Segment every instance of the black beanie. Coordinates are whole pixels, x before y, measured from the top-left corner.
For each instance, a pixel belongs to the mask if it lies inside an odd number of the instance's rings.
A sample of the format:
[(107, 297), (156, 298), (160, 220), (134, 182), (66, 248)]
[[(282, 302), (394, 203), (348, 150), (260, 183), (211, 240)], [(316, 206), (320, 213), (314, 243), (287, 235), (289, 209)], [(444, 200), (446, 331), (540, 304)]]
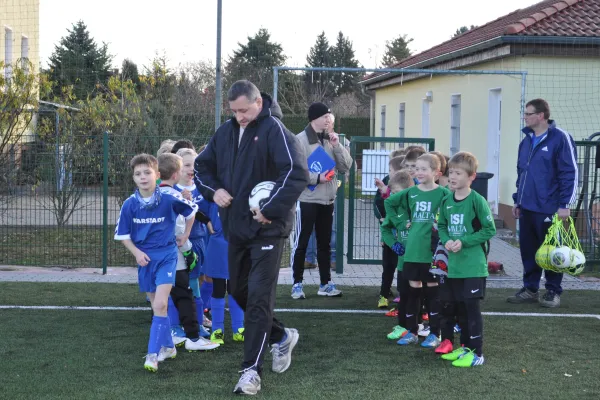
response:
[(331, 113), (331, 110), (324, 104), (320, 102), (316, 102), (311, 104), (308, 110), (308, 116), (309, 122), (311, 122), (316, 119), (319, 118), (324, 115), (327, 114)]

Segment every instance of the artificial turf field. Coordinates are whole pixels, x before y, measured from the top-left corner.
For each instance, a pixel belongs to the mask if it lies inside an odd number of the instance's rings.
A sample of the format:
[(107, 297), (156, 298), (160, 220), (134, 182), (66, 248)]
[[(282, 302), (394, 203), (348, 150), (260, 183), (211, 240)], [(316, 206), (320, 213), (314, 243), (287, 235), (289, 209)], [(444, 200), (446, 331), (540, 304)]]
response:
[[(304, 287), (309, 299), (294, 302), (289, 296), (289, 286), (279, 286), (276, 307), (280, 309), (301, 309), (308, 312), (279, 312), (278, 316), (286, 325), (300, 329), (300, 341), (294, 351), (292, 366), (284, 375), (270, 372), (270, 353), (266, 358), (260, 397), (266, 399), (555, 399), (600, 399), (600, 359), (596, 352), (600, 329), (600, 317), (569, 317), (486, 315), (484, 319), (486, 366), (470, 369), (459, 369), (437, 358), (433, 351), (414, 346), (403, 348), (385, 338), (395, 320), (378, 313), (346, 312), (350, 310), (374, 311), (378, 290), (374, 288), (345, 288), (344, 297), (328, 299), (316, 297), (316, 287)], [(237, 380), (243, 345), (229, 340), (216, 351), (197, 353), (179, 352), (176, 359), (162, 362), (156, 375), (143, 370), (151, 314), (148, 310), (124, 311), (29, 309), (0, 309), (0, 399), (221, 399), (235, 397), (231, 392)], [(0, 305), (45, 306), (93, 306), (148, 307), (135, 285), (103, 284), (20, 283), (0, 283)], [(600, 291), (571, 291), (562, 296), (562, 306), (557, 310), (547, 310), (535, 305), (516, 306), (505, 303), (504, 298), (515, 291), (488, 289), (483, 308), (485, 312), (506, 312), (557, 314), (600, 314)], [(231, 337), (229, 321), (226, 315), (226, 339)], [(324, 313), (323, 309), (340, 311)]]

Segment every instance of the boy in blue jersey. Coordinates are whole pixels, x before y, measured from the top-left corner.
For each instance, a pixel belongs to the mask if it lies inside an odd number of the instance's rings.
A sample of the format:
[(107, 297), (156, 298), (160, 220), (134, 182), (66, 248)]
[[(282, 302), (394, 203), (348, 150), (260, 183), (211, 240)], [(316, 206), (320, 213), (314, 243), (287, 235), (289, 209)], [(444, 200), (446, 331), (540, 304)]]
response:
[[(203, 313), (203, 309), (197, 310), (190, 287), (190, 275), (196, 268), (198, 256), (189, 239), (179, 249), (178, 260), (175, 284), (171, 291), (171, 295), (169, 299), (168, 313), (171, 326), (178, 326), (183, 325), (185, 332), (185, 337), (174, 335), (173, 339), (175, 346), (184, 345), (187, 351), (211, 350), (219, 346), (200, 337), (200, 332), (202, 320), (198, 318), (198, 312)], [(158, 157), (158, 165), (160, 176), (163, 177), (160, 187), (161, 193), (171, 194), (176, 197), (182, 197), (180, 192), (173, 187), (179, 181), (182, 167), (182, 157), (171, 153), (165, 153)], [(179, 216), (176, 231), (176, 235), (179, 228), (179, 219), (183, 220), (183, 216)]]
[[(175, 274), (178, 255), (177, 245), (182, 245), (187, 241), (192, 227), (197, 206), (181, 197), (177, 197), (167, 193), (162, 193), (155, 183), (159, 175), (156, 157), (146, 154), (134, 156), (130, 163), (137, 190), (123, 204), (115, 231), (115, 240), (120, 240), (135, 258), (138, 265), (138, 283), (141, 292), (145, 292), (150, 300), (154, 314), (151, 327), (147, 353), (144, 368), (152, 372), (158, 371), (158, 362), (177, 355), (171, 336), (169, 320), (167, 316), (168, 297), (175, 282)], [(176, 238), (174, 233), (178, 214), (187, 220), (184, 233)]]
[[(212, 328), (212, 323), (204, 314), (204, 308), (210, 308), (210, 302), (203, 299), (210, 298), (212, 291), (212, 280), (209, 282), (205, 280), (200, 286), (200, 278), (206, 279), (204, 272), (204, 265), (206, 262), (206, 246), (209, 234), (213, 233), (211, 221), (205, 213), (198, 211), (196, 217), (190, 236), (190, 240), (194, 251), (200, 255), (200, 268), (190, 272), (190, 285), (194, 298), (198, 312), (201, 336), (206, 337), (211, 336), (204, 327), (208, 328)], [(196, 187), (193, 180), (194, 170), (194, 163), (197, 153), (192, 149), (185, 147), (179, 149), (177, 153), (182, 159), (183, 165), (179, 181), (174, 187), (177, 191), (181, 192), (182, 196), (198, 205), (204, 199)]]

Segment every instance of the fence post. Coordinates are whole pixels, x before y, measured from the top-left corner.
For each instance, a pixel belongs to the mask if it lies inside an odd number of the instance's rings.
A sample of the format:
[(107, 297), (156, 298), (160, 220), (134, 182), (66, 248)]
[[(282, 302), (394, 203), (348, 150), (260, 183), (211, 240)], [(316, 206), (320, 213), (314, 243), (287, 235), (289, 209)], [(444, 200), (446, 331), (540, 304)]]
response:
[[(337, 179), (341, 182), (337, 192), (335, 207), (336, 227), (336, 272), (338, 274), (343, 274), (344, 268), (344, 233), (346, 229), (345, 224), (345, 187), (346, 173), (338, 173)], [(340, 133), (339, 138), (340, 145), (345, 146), (345, 139), (346, 135)]]
[(108, 174), (109, 148), (108, 133), (106, 130), (103, 135), (103, 213), (102, 236), (102, 272), (105, 276), (107, 272), (108, 256), (108, 181), (109, 177)]

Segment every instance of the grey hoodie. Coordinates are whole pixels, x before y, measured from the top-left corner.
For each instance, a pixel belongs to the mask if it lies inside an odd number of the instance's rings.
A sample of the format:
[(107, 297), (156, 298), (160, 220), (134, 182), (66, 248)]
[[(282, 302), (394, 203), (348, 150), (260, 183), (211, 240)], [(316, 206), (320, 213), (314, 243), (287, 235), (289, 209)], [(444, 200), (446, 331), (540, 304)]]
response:
[[(310, 124), (296, 136), (301, 145), (304, 150), (306, 162), (308, 163), (308, 158), (317, 147), (321, 147), (326, 151), (329, 156), (333, 158), (336, 164), (336, 171), (346, 173), (350, 170), (353, 161), (347, 149), (340, 143), (337, 147), (333, 147), (328, 139), (328, 134), (316, 133)], [(331, 204), (335, 201), (337, 190), (337, 178), (329, 182), (320, 182), (312, 192), (307, 186), (300, 196), (299, 201), (304, 202), (322, 204), (326, 205)], [(317, 185), (318, 174), (309, 171), (310, 176), (309, 181), (309, 185)]]

